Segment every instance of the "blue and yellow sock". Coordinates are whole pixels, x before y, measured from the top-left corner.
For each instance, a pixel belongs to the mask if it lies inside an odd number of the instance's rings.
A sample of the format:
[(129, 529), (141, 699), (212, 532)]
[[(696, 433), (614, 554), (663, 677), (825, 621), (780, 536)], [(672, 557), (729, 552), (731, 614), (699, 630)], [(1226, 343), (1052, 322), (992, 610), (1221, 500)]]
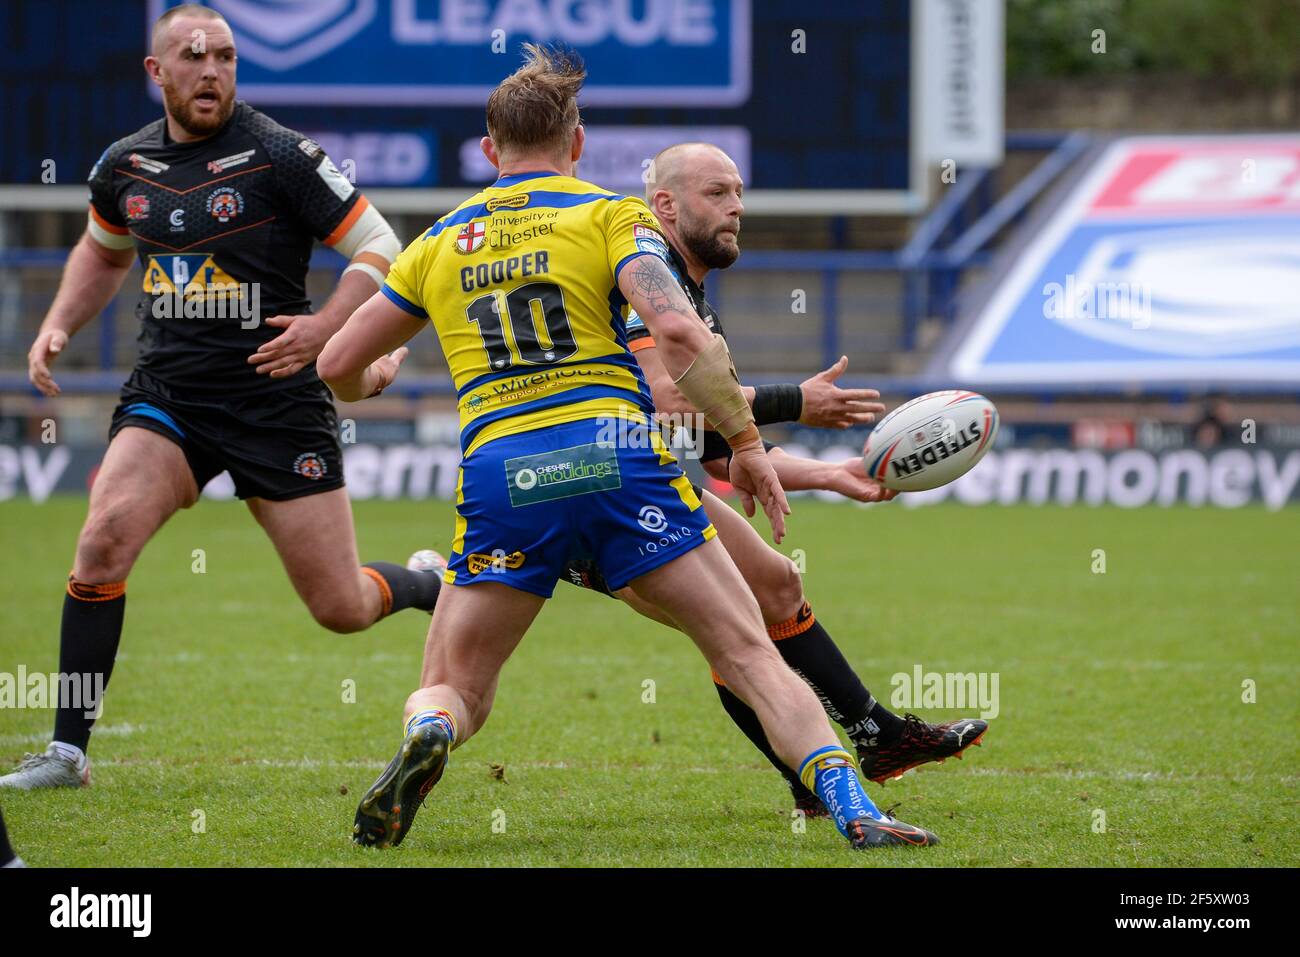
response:
[(405, 733), (408, 737), (413, 731), (422, 726), (432, 724), (437, 726), (446, 734), (450, 743), (450, 747), (454, 747), (456, 740), (456, 726), (454, 717), (450, 712), (442, 709), (427, 709), (415, 713), (407, 720), (405, 727)]
[(800, 764), (799, 775), (803, 784), (821, 798), (841, 833), (849, 839), (848, 825), (851, 821), (865, 817), (880, 820), (887, 819), (866, 794), (853, 761), (848, 752), (837, 746), (826, 746), (813, 752)]

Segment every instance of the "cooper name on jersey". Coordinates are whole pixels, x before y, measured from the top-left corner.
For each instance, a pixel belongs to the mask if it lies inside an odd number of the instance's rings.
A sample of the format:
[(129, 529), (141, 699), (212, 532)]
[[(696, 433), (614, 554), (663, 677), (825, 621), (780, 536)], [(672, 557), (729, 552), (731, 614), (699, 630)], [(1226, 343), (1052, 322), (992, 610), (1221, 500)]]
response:
[(500, 285), (518, 278), (523, 278), (550, 272), (548, 251), (540, 250), (506, 258), (464, 267), (460, 270), (461, 287), (464, 292), (471, 292), (478, 288)]

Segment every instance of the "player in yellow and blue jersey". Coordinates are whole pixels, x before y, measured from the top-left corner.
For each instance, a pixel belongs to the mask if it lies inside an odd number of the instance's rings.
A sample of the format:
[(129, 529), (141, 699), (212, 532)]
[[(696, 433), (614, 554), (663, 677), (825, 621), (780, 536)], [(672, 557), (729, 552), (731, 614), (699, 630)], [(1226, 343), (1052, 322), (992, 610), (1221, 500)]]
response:
[(359, 804), (353, 834), (359, 844), (387, 847), (404, 840), (418, 807), (445, 770), (449, 752), (481, 728), (491, 708), (500, 670), (577, 552), (591, 554), (614, 589), (627, 587), (679, 623), (734, 693), (754, 709), (775, 752), (825, 803), (840, 830), (855, 847), (935, 843), (933, 834), (884, 816), (867, 798), (852, 759), (840, 745), (811, 689), (783, 663), (766, 635), (758, 605), (719, 540), (687, 478), (652, 426), (652, 395), (627, 346), (625, 327), (629, 304), (648, 325), (675, 386), (700, 410), (733, 450), (729, 478), (762, 504), (779, 542), (789, 510), (722, 340), (704, 326), (668, 267), (668, 251), (657, 221), (639, 198), (611, 193), (574, 177), (585, 139), (575, 100), (585, 72), (574, 57), (528, 44), (525, 65), (496, 88), (488, 100), (484, 152), (502, 176), (428, 229), (395, 262), (382, 290), (355, 312), (318, 358), (318, 373), (342, 400), (376, 395), (394, 380), (408, 340), (432, 321), (457, 386), (463, 459), (457, 488), (455, 534), (444, 589), (432, 618), (419, 690), (407, 700), (403, 746)]

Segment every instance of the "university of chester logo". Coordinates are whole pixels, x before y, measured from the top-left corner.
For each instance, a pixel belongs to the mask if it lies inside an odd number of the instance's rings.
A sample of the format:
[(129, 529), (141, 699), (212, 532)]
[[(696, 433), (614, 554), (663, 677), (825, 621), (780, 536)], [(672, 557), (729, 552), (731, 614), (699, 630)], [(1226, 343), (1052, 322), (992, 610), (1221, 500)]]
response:
[(486, 234), (485, 223), (472, 221), (463, 225), (456, 237), (456, 249), (459, 253), (468, 255), (475, 252), (484, 245)]
[(227, 223), (243, 212), (244, 208), (244, 200), (242, 196), (237, 190), (223, 187), (214, 191), (209, 197), (206, 204), (207, 212), (221, 223)]
[(309, 479), (319, 480), (327, 473), (327, 467), (323, 459), (315, 452), (301, 453), (293, 462), (293, 471)]

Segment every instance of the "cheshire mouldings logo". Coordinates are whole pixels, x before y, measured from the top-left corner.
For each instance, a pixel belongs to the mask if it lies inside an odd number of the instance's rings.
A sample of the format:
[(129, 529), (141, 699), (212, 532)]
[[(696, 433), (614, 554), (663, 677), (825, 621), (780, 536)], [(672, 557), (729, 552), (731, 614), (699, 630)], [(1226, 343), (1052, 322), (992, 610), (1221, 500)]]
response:
[[(286, 71), (314, 60), (334, 50), (359, 33), (374, 20), (378, 10), (378, 0), (207, 0), (207, 5), (224, 15), (234, 34), (239, 57), (268, 70)], [(178, 4), (161, 0), (151, 0), (151, 17), (156, 18), (168, 7)]]

